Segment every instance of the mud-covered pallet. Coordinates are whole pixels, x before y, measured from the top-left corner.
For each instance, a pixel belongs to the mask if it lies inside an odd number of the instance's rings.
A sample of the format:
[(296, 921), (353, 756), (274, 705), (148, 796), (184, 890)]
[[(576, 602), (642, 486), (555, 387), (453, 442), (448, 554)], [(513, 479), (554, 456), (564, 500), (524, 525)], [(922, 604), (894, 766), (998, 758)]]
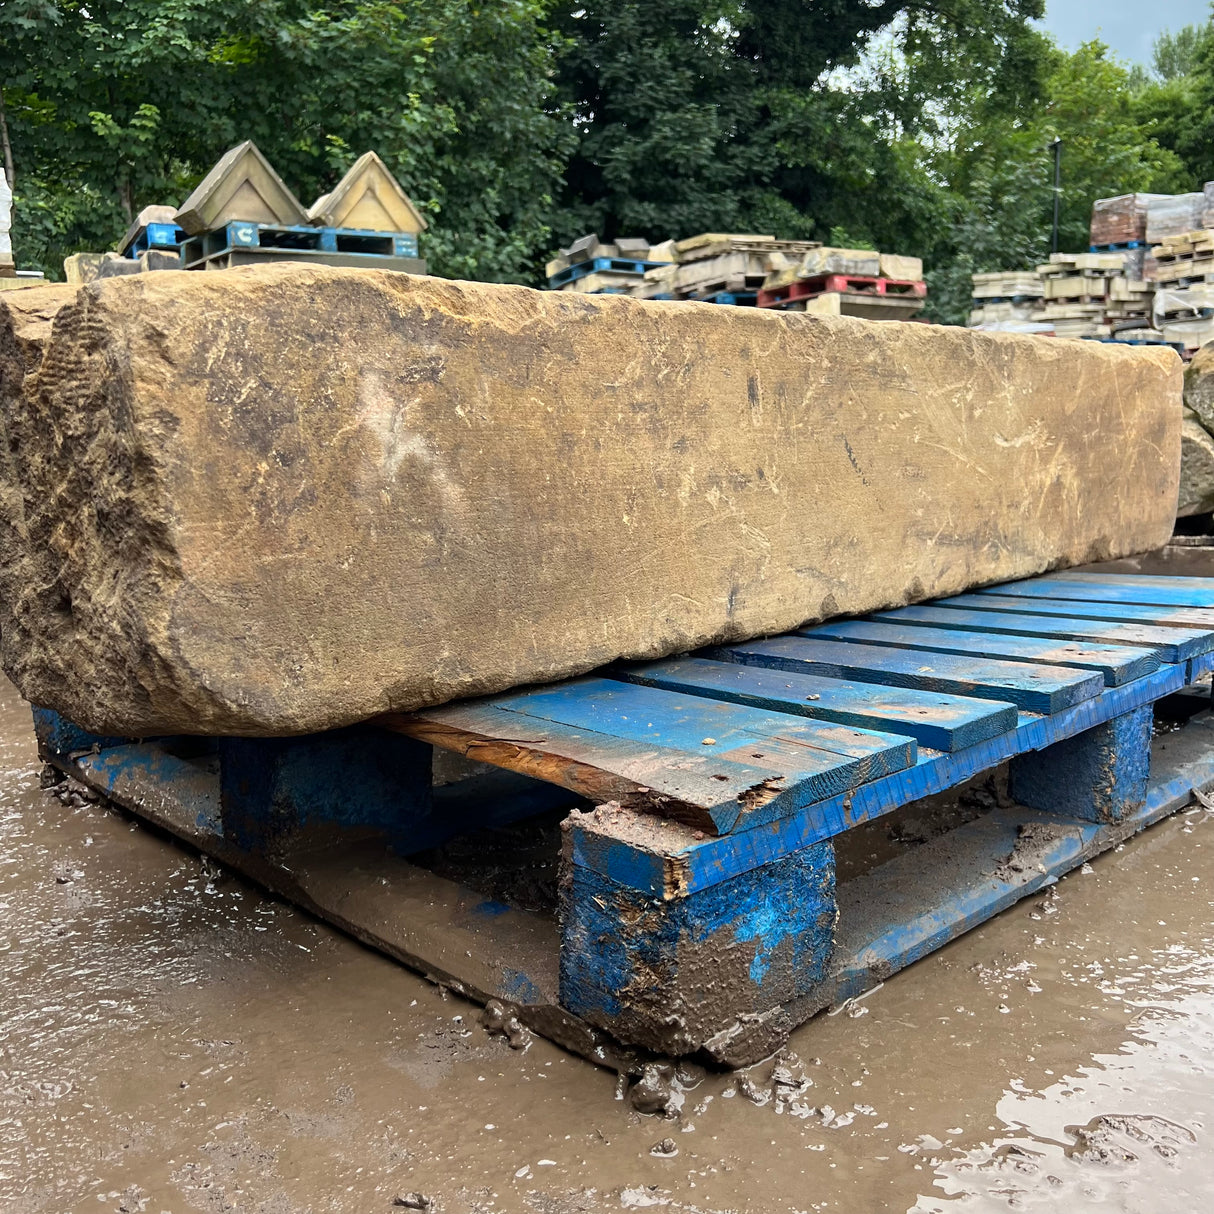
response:
[[(698, 1053), (731, 1065), (759, 1059), (814, 1012), (856, 994), (1166, 814), (1214, 784), (1214, 717), (1188, 688), (1214, 670), (1214, 579), (1058, 574), (677, 658), (620, 665), (587, 677), (301, 738), (126, 740), (90, 736), (47, 711), (34, 711), (42, 753), (53, 765), (471, 998), (509, 1002), (523, 1022), (600, 1062), (629, 1067), (647, 1053)], [(586, 807), (563, 820), (559, 917), (521, 908), (431, 871), (409, 857), (490, 825), (519, 821), (575, 801)], [(835, 839), (867, 822), (1009, 763), (1009, 801), (847, 882), (836, 880)], [(445, 788), (431, 787), (433, 745), (494, 765), (497, 773)], [(1181, 699), (1188, 724), (1153, 738), (1153, 706)]]

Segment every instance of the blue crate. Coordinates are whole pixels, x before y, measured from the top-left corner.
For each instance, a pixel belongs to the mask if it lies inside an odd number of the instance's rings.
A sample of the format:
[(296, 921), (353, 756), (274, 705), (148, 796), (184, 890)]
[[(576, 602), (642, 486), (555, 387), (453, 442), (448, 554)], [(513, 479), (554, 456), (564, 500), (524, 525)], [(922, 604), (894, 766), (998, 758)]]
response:
[(663, 263), (624, 258), (598, 258), (574, 264), (561, 271), (549, 278), (548, 282), (550, 289), (556, 289), (564, 285), (593, 273), (607, 272), (633, 274), (639, 277), (643, 276), (644, 272)]
[(174, 224), (158, 223), (150, 223), (138, 231), (132, 241), (123, 251), (128, 258), (137, 259), (141, 253), (151, 250), (159, 250), (176, 252), (187, 237), (185, 231)]

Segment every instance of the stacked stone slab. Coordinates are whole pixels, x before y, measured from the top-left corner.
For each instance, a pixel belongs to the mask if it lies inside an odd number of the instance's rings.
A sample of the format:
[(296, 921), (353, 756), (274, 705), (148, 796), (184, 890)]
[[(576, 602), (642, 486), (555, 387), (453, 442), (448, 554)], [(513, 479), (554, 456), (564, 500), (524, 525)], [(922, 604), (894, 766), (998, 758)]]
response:
[(1184, 383), (1184, 414), (1182, 432), (1182, 466), (1177, 516), (1186, 517), (1214, 511), (1214, 343), (1199, 349), (1185, 370)]
[(572, 675), (621, 657), (656, 657), (1067, 566), (1157, 548), (1170, 535), (1179, 478), (1181, 363), (1174, 353), (752, 309), (689, 307), (335, 268), (262, 266), (216, 274), (168, 272), (101, 281), (55, 295), (53, 324), (0, 307), (0, 657), (24, 696), (102, 734), (280, 735), (330, 729), (373, 716)]

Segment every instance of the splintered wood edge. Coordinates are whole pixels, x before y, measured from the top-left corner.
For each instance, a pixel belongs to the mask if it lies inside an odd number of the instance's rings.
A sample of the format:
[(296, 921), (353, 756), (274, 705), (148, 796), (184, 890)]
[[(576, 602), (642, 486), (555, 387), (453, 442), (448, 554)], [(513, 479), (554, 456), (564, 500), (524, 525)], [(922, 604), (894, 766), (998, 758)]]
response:
[[(705, 807), (651, 789), (629, 778), (582, 761), (546, 751), (528, 739), (506, 739), (490, 737), (418, 714), (388, 713), (374, 718), (370, 723), (477, 761), (484, 762), (566, 788), (597, 804), (615, 801), (631, 809), (677, 821), (714, 835), (721, 833), (719, 827)], [(750, 806), (739, 798), (739, 810)]]

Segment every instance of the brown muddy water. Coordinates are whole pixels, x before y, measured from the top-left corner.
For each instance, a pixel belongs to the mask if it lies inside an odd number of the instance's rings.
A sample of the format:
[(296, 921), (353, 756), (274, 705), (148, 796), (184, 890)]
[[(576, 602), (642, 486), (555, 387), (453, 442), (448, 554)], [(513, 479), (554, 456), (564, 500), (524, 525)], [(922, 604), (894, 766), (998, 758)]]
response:
[(212, 1212), (385, 1214), (421, 1194), (433, 1212), (514, 1211), (548, 1214), (644, 1209), (676, 1211), (1206, 1211), (1214, 1204), (1214, 823), (1204, 810), (1180, 814), (891, 980), (858, 1002), (802, 1028), (774, 1082), (771, 1062), (738, 1076), (689, 1074), (681, 1112), (668, 1119), (636, 1113), (611, 1076), (539, 1039), (520, 1051), (479, 1027), (478, 1010), (152, 831), (94, 805), (66, 806), (41, 789), (28, 713), (7, 686), (0, 697), (0, 1210), (16, 1214)]

